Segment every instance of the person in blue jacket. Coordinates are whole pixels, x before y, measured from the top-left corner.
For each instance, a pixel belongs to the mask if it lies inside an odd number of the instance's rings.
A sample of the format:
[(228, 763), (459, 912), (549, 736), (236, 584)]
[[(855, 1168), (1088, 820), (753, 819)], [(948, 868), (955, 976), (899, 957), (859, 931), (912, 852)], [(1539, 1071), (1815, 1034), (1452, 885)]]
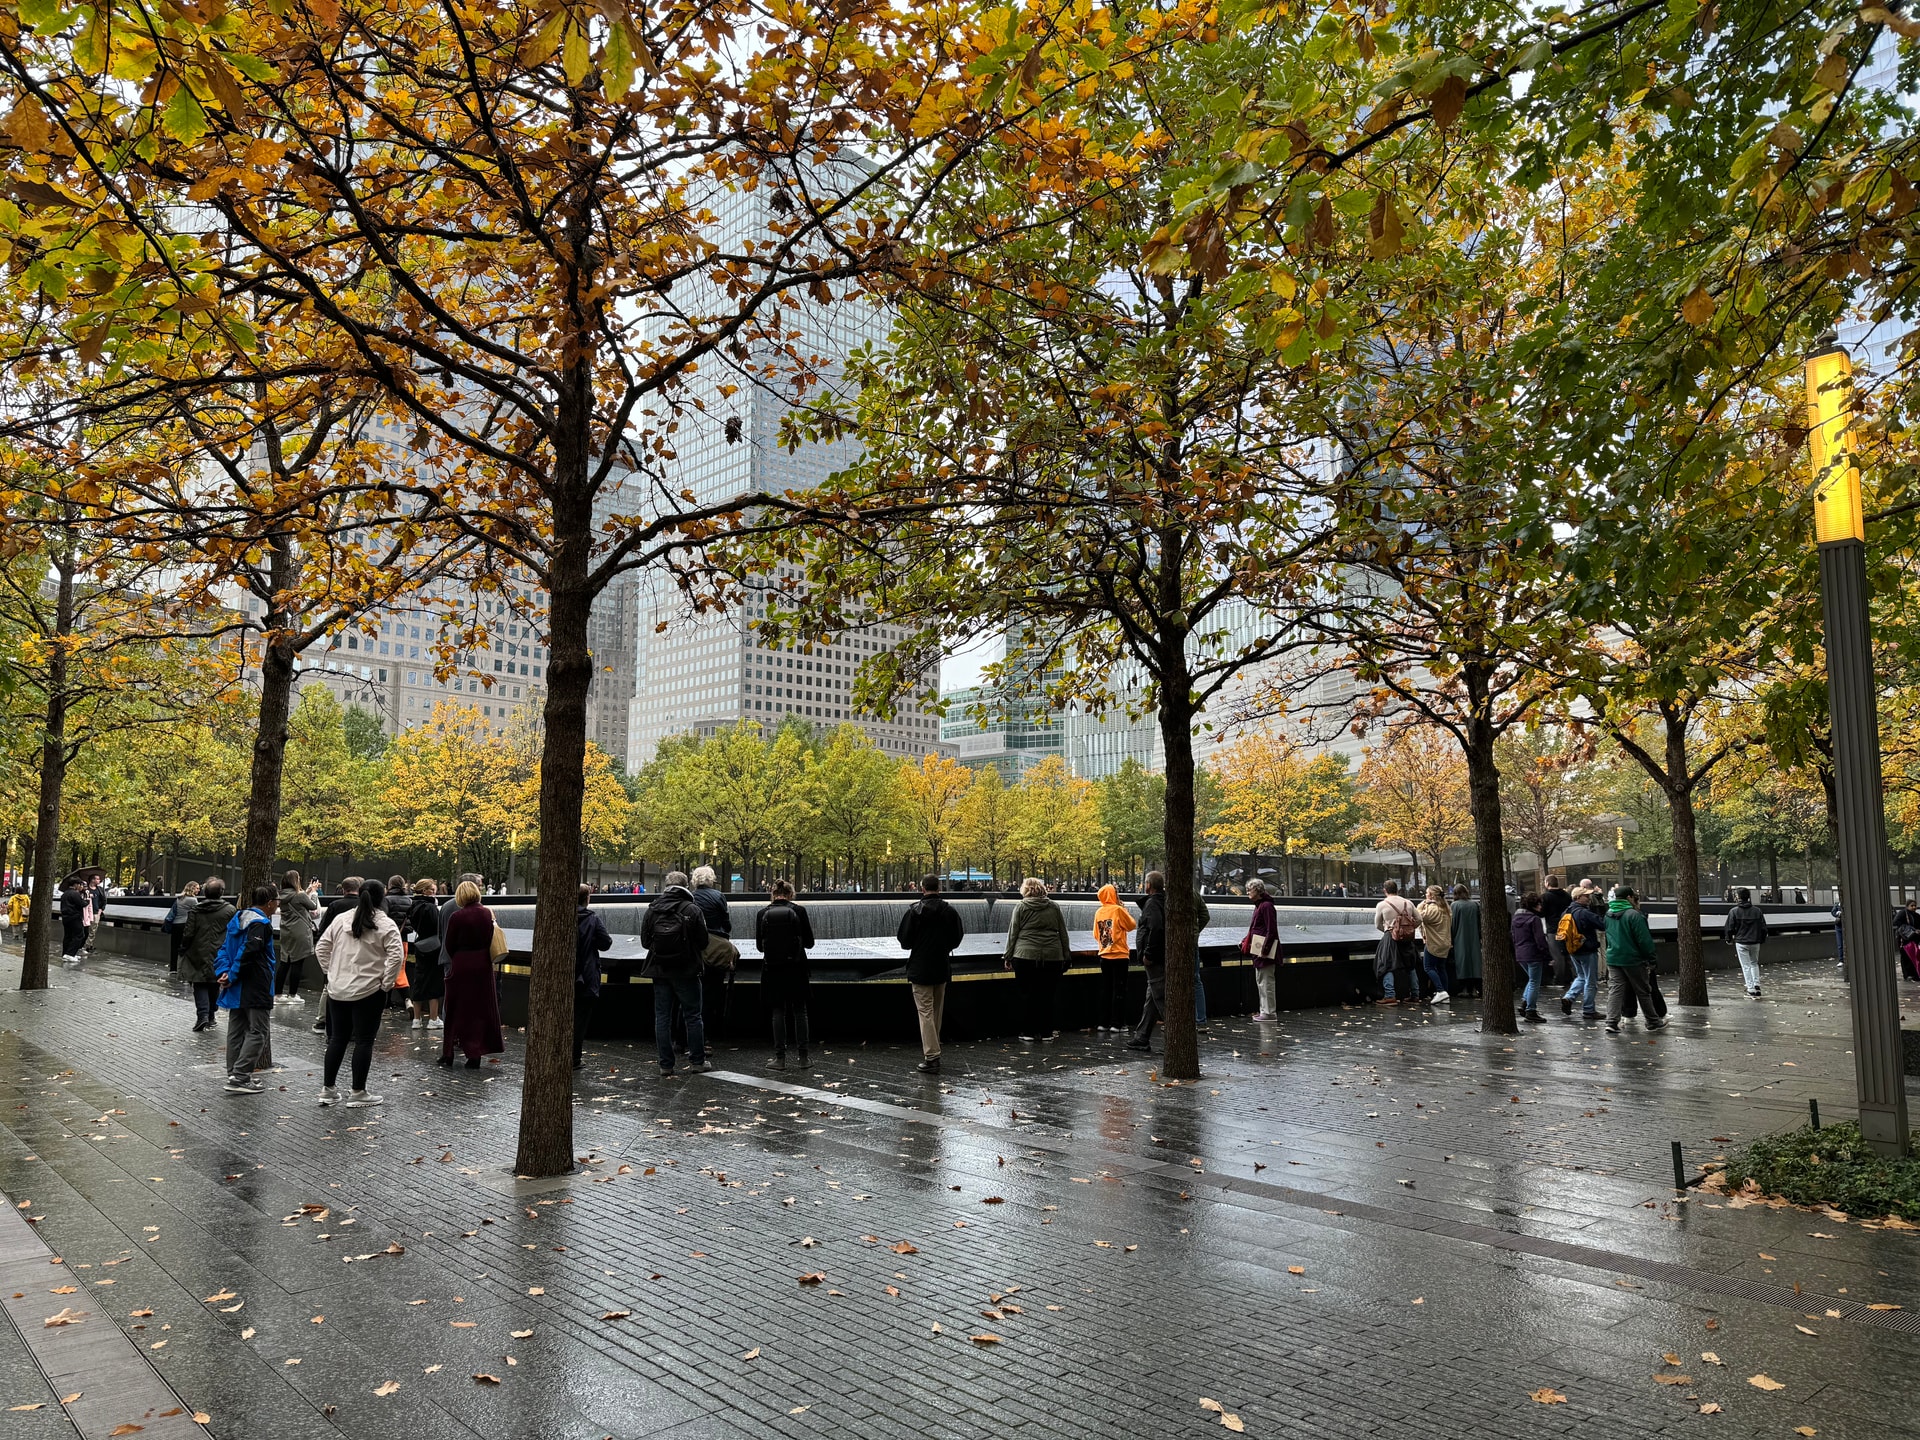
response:
[(227, 1061), (228, 1079), (225, 1088), (230, 1093), (261, 1094), (266, 1087), (255, 1076), (256, 1070), (271, 1068), (271, 1017), (274, 1000), (276, 958), (272, 921), (280, 900), (276, 886), (260, 885), (252, 890), (250, 907), (231, 918), (214, 963), (219, 1008), (228, 1011)]

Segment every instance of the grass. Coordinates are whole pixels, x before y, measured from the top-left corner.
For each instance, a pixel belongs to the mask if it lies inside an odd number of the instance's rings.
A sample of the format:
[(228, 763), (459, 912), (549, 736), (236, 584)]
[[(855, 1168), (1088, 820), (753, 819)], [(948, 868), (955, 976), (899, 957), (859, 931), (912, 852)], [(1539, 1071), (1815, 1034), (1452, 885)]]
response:
[(1920, 1222), (1920, 1153), (1902, 1160), (1879, 1155), (1866, 1146), (1857, 1122), (1838, 1122), (1817, 1130), (1807, 1127), (1763, 1138), (1730, 1156), (1724, 1173), (1729, 1191), (1738, 1192), (1750, 1181), (1764, 1193), (1800, 1205), (1829, 1207), (1862, 1219), (1894, 1215), (1905, 1221)]

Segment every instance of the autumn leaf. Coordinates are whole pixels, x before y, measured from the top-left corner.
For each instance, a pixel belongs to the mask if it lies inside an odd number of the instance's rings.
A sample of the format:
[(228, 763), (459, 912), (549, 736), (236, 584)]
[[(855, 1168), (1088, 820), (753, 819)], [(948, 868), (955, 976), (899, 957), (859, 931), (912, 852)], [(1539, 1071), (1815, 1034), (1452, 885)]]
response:
[(1767, 1391), (1777, 1391), (1786, 1388), (1783, 1383), (1774, 1380), (1763, 1373), (1749, 1376), (1748, 1383), (1755, 1388)]
[(1569, 1403), (1565, 1395), (1549, 1387), (1543, 1387), (1530, 1392), (1530, 1399), (1544, 1405)]

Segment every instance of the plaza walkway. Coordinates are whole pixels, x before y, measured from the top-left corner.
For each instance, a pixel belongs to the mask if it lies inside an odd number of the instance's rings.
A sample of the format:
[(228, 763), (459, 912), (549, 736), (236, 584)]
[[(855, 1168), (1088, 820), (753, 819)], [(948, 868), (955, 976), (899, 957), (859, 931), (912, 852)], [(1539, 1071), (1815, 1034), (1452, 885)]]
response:
[(918, 1077), (903, 1049), (831, 1046), (805, 1071), (769, 1071), (765, 1044), (722, 1042), (715, 1074), (660, 1081), (648, 1045), (591, 1045), (577, 1091), (580, 1176), (537, 1183), (511, 1177), (520, 1045), (479, 1072), (435, 1069), (424, 1033), (387, 1031), (375, 1059), (378, 1110), (320, 1109), (310, 1006), (276, 1011), (277, 1074), (258, 1097), (223, 1093), (220, 1035), (191, 1035), (192, 1008), (151, 965), (107, 959), (20, 996), (15, 951), (0, 959), (0, 1274), (11, 1324), (0, 1324), (0, 1434), (13, 1438), (198, 1434), (268, 1440), (466, 1437), (1161, 1436), (1217, 1434), (1227, 1414), (1250, 1436), (1757, 1436), (1920, 1436), (1920, 1237), (1809, 1212), (1672, 1196), (1671, 1140), (1695, 1167), (1745, 1136), (1851, 1110), (1844, 995), (1827, 963), (1779, 969), (1758, 1004), (1717, 975), (1715, 1005), (1652, 1037), (1553, 1020), (1512, 1040), (1479, 1035), (1473, 1015), (1336, 1009), (1212, 1026), (1200, 1084), (1162, 1086), (1150, 1061), (1102, 1037), (950, 1047), (943, 1077)]

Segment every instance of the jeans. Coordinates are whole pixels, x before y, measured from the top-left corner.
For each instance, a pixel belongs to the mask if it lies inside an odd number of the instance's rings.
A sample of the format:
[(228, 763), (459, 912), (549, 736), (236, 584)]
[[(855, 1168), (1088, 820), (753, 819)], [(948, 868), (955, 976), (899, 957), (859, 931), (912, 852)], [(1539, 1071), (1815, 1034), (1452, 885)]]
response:
[(1753, 944), (1735, 943), (1735, 949), (1743, 974), (1746, 989), (1750, 992), (1760, 989), (1759, 945)]
[(1117, 1030), (1125, 1027), (1127, 1022), (1126, 1008), (1129, 962), (1124, 959), (1103, 959), (1100, 963), (1096, 1011), (1098, 1025), (1102, 1028)]
[(271, 1068), (271, 1011), (263, 1009), (234, 1008), (228, 1012), (227, 1071), (232, 1078), (245, 1078), (258, 1069)]
[(1563, 998), (1570, 1001), (1577, 997), (1583, 1001), (1583, 1013), (1590, 1017), (1597, 1014), (1598, 973), (1599, 963), (1597, 953), (1590, 951), (1570, 954), (1569, 959), (1575, 971), (1575, 977), (1564, 993)]
[(1448, 955), (1438, 955), (1422, 947), (1421, 956), (1422, 966), (1432, 985), (1434, 993), (1450, 992), (1452, 988), (1449, 959)]
[(352, 1089), (365, 1091), (375, 1041), (388, 1000), (388, 992), (377, 990), (367, 996), (348, 1001), (327, 999), (328, 1027), (322, 1083), (329, 1089), (334, 1087), (350, 1041), (352, 1045), (351, 1075)]
[(1650, 1030), (1660, 1028), (1665, 1022), (1655, 1016), (1652, 1007), (1652, 994), (1646, 967), (1642, 965), (1612, 967), (1607, 1020), (1609, 1026), (1617, 1026), (1620, 1020), (1626, 995), (1630, 986), (1637, 999), (1642, 1020)]
[(214, 982), (194, 982), (193, 987), (197, 1022), (210, 1026), (216, 1019), (218, 985)]
[(1277, 968), (1272, 965), (1255, 965), (1254, 970), (1254, 977), (1259, 1000), (1259, 1012), (1264, 1015), (1272, 1015), (1277, 1013)]
[(675, 1063), (672, 1036), (672, 1018), (674, 1002), (678, 1001), (684, 1021), (690, 1061), (702, 1065), (707, 1057), (702, 1007), (702, 976), (698, 971), (683, 975), (662, 975), (653, 977), (656, 1051), (662, 1073), (672, 1073)]
[(1527, 983), (1522, 994), (1522, 1007), (1524, 1011), (1531, 1012), (1537, 1008), (1537, 1000), (1545, 985), (1547, 965), (1542, 962), (1526, 962), (1524, 967), (1527, 977)]
[(924, 1059), (938, 1059), (941, 1053), (940, 1034), (946, 988), (946, 983), (931, 985), (912, 984), (911, 990), (916, 1010)]

